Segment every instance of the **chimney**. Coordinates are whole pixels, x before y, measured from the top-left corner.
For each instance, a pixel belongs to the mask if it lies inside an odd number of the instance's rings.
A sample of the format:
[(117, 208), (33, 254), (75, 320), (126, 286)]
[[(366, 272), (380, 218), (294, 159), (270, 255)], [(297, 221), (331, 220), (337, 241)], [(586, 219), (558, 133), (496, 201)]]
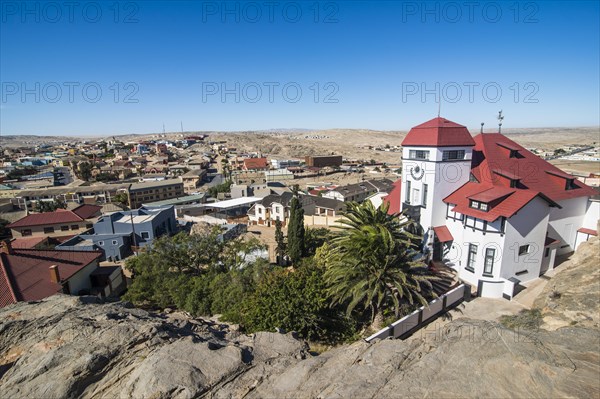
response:
[(7, 240), (2, 241), (2, 245), (0, 251), (1, 252), (6, 254), (13, 255), (14, 253), (14, 251), (12, 245), (11, 239), (7, 239)]
[(57, 265), (53, 265), (49, 267), (50, 275), (50, 280), (51, 282), (59, 284), (61, 280), (60, 281), (60, 276), (59, 272), (58, 267)]

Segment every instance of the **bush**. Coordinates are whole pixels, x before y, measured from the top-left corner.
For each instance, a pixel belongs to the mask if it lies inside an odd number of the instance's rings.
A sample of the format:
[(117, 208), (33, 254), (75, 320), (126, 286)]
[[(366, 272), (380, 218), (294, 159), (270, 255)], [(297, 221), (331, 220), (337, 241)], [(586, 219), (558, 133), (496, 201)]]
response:
[(543, 321), (543, 317), (539, 309), (522, 309), (518, 314), (514, 315), (505, 315), (500, 317), (500, 323), (504, 326), (508, 328), (515, 329), (520, 329), (533, 330), (537, 329), (541, 326)]

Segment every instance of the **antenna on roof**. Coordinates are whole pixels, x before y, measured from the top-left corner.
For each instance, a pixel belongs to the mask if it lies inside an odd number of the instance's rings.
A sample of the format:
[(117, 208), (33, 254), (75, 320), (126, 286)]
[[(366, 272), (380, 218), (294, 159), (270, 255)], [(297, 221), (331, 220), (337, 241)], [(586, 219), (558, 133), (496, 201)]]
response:
[(499, 133), (501, 133), (502, 122), (504, 118), (504, 116), (502, 116), (502, 110), (500, 110), (497, 118), (499, 122), (498, 124), (499, 128)]
[(440, 117), (441, 109), (441, 97), (440, 100), (438, 102), (438, 115), (437, 113), (438, 118)]
[(483, 132), (484, 122), (481, 122), (481, 124), (480, 133), (483, 134)]

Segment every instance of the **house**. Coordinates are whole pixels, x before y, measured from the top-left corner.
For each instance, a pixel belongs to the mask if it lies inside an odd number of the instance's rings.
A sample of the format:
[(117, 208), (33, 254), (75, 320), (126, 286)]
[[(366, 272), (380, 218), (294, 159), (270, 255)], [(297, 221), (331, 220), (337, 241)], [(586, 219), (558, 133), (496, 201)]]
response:
[(57, 250), (71, 251), (75, 250), (92, 251), (102, 251), (104, 259), (121, 260), (132, 254), (132, 251), (151, 245), (153, 240), (164, 235), (174, 235), (177, 231), (177, 224), (173, 206), (154, 208), (144, 207), (134, 210), (116, 212), (101, 216), (90, 231), (72, 238), (57, 246)]
[[(283, 226), (287, 225), (290, 214), (290, 209), (291, 201), (294, 196), (291, 192), (283, 192), (280, 194), (272, 194), (268, 195), (251, 207), (248, 211), (249, 224), (272, 226), (277, 220), (281, 221)], [(340, 212), (342, 202), (338, 201), (305, 195), (299, 195), (300, 204), (306, 215), (312, 216), (329, 215), (334, 216)]]
[(233, 198), (251, 197), (250, 196), (265, 198), (264, 197), (272, 193), (271, 188), (265, 183), (256, 183), (251, 185), (241, 184), (236, 184), (232, 185), (230, 190), (232, 199)]
[(345, 202), (325, 197), (313, 196), (308, 196), (307, 203), (310, 203), (314, 206), (307, 207), (304, 216), (304, 224), (310, 226), (321, 226), (326, 227), (340, 225), (339, 221), (342, 217), (342, 213), (345, 209)]
[(207, 174), (207, 169), (194, 169), (196, 170), (191, 170), (181, 175), (181, 178), (183, 183), (184, 191), (187, 193), (191, 193), (196, 192), (201, 185), (203, 180)]
[(270, 166), (266, 158), (262, 157), (260, 158), (247, 158), (243, 159), (243, 163), (242, 170), (245, 171), (258, 171), (269, 170)]
[(126, 284), (120, 267), (113, 267), (109, 268), (99, 267), (99, 260), (102, 254), (97, 251), (65, 251), (11, 248), (10, 243), (4, 242), (0, 254), (0, 308), (21, 301), (37, 301), (58, 293), (74, 295), (87, 294), (98, 294), (102, 296), (108, 296), (120, 293)]
[(184, 195), (183, 181), (178, 178), (176, 179), (169, 179), (161, 181), (153, 182), (133, 183), (129, 188), (129, 208), (137, 208), (145, 203), (180, 197)]
[(337, 187), (322, 194), (323, 197), (335, 199), (346, 202), (348, 201), (361, 202), (373, 195), (379, 193), (389, 193), (393, 187), (393, 182), (388, 179), (382, 179), (378, 180), (369, 180), (354, 184)]
[(412, 128), (402, 142), (402, 178), (386, 198), (392, 209), (398, 206), (421, 226), (423, 233), (424, 251), (432, 261), (442, 261), (455, 270), (459, 278), (477, 289), (479, 296), (512, 298), (523, 283), (537, 278), (553, 268), (557, 256), (574, 250), (577, 245), (596, 231), (596, 223), (600, 217), (597, 204), (590, 200), (596, 191), (542, 159), (500, 133), (481, 133), (473, 138), (466, 127), (439, 117)]
[(101, 213), (102, 206), (85, 204), (79, 206), (72, 210), (59, 209), (53, 212), (31, 214), (20, 219), (12, 223), (7, 226), (11, 231), (14, 238), (34, 236), (55, 237), (79, 234), (93, 227), (93, 223)]

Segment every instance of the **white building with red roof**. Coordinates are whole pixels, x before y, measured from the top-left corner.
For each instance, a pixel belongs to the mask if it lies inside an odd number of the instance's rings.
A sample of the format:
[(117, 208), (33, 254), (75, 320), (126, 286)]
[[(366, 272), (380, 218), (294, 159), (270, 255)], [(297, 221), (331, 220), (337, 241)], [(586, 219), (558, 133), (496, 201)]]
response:
[(438, 117), (412, 128), (402, 143), (402, 180), (396, 183), (396, 188), (386, 199), (390, 204), (390, 211), (403, 210), (423, 227), (425, 248), (433, 261), (443, 261), (457, 271), (459, 278), (475, 287), (481, 296), (512, 298), (519, 283), (535, 279), (554, 267), (556, 256), (576, 249), (577, 245), (596, 233), (596, 223), (600, 217), (598, 203), (589, 200), (598, 192), (538, 157), (500, 133), (481, 133), (473, 138), (465, 126)]

